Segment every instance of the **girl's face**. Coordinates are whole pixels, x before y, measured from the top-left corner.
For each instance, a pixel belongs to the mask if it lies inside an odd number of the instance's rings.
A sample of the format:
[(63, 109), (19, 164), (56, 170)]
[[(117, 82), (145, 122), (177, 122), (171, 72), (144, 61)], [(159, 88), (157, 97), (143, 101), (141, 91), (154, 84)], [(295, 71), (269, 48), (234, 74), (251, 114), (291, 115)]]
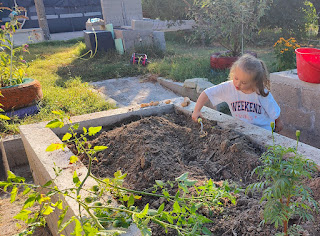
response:
[(254, 80), (254, 74), (248, 73), (244, 71), (238, 66), (234, 69), (234, 72), (232, 76), (233, 83), (236, 89), (243, 92), (244, 93), (249, 94), (256, 91), (256, 86)]

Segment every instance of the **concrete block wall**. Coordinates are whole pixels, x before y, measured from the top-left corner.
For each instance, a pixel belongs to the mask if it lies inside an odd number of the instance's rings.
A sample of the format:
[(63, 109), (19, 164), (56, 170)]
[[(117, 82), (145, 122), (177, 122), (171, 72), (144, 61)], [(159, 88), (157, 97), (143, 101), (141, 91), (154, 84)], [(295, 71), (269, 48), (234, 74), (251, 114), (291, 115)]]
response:
[(320, 148), (320, 104), (319, 100), (320, 96), (320, 84), (308, 83), (300, 80), (297, 75), (296, 70), (290, 71), (273, 73), (270, 75), (271, 83), (271, 92), (281, 109), (281, 118), (284, 124), (284, 130), (280, 133), (291, 138), (295, 138), (295, 134), (296, 130), (301, 130), (301, 135), (300, 140), (305, 143), (315, 147)]
[(123, 45), (125, 51), (133, 51), (135, 46), (139, 45), (143, 46), (144, 45), (150, 45), (154, 44), (159, 46), (162, 50), (166, 50), (166, 44), (164, 34), (164, 32), (147, 30), (136, 30), (118, 29), (114, 29), (115, 38), (120, 39), (122, 39)]
[(142, 7), (141, 0), (101, 0), (101, 4), (103, 16), (104, 19), (106, 24), (112, 23), (114, 27), (118, 27), (126, 25), (131, 25), (131, 21), (134, 20), (141, 20), (143, 19), (142, 12)]

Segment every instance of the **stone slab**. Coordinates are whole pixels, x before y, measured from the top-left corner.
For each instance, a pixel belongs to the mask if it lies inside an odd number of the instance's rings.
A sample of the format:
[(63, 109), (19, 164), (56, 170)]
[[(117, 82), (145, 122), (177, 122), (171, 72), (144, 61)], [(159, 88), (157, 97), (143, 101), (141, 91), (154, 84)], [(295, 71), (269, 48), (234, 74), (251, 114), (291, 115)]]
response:
[(206, 89), (213, 86), (215, 85), (211, 83), (211, 82), (203, 80), (199, 80), (196, 88), (197, 93), (201, 93)]
[(194, 78), (190, 79), (186, 79), (184, 82), (184, 85), (182, 85), (186, 88), (191, 88), (196, 89), (199, 81), (208, 81), (208, 79), (204, 78)]

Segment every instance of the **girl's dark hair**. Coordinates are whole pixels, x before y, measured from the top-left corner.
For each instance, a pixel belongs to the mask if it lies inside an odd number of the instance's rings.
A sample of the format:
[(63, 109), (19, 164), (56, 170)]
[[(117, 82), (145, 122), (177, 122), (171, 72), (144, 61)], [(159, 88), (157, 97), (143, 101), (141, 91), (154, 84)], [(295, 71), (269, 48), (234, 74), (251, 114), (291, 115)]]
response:
[(253, 74), (254, 75), (254, 79), (257, 89), (256, 93), (264, 97), (268, 96), (269, 92), (269, 91), (265, 91), (265, 87), (268, 90), (270, 89), (270, 82), (269, 73), (265, 64), (263, 61), (249, 54), (246, 54), (242, 56), (232, 65), (230, 72), (230, 79), (231, 79), (235, 69), (237, 67), (241, 68), (244, 71), (249, 74)]

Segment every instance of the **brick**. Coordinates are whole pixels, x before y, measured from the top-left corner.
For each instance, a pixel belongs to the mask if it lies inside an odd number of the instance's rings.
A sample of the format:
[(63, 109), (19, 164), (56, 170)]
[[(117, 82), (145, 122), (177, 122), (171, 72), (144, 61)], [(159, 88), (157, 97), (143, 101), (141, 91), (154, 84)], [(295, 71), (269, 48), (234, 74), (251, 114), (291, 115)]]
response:
[(308, 89), (301, 89), (301, 97), (302, 107), (307, 110), (309, 111), (313, 111), (320, 112), (320, 103), (318, 99), (320, 96), (320, 85), (315, 85), (315, 89), (314, 90)]
[(271, 86), (271, 92), (273, 96), (279, 105), (281, 104), (292, 107), (292, 108), (296, 108), (300, 107), (300, 93), (301, 93), (300, 89), (291, 85), (280, 83), (272, 83)]

